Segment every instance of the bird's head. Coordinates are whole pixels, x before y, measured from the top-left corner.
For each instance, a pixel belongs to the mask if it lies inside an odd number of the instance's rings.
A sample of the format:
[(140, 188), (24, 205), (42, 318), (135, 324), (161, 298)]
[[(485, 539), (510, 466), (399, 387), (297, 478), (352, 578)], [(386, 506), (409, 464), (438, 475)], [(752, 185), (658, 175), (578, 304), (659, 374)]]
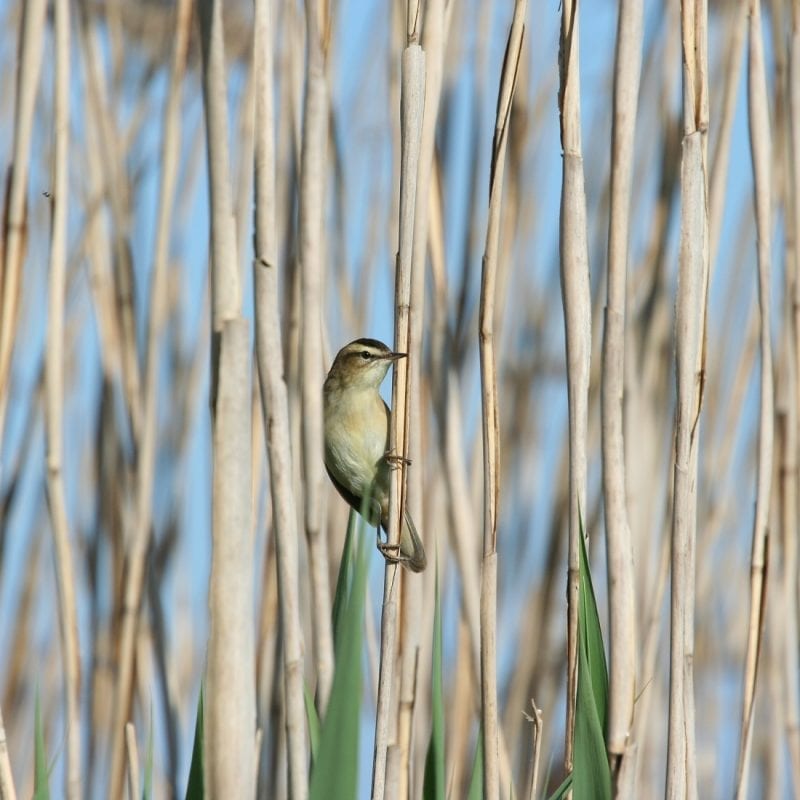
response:
[(339, 351), (328, 374), (328, 381), (336, 381), (348, 388), (378, 388), (383, 380), (391, 364), (399, 359), (406, 357), (406, 353), (397, 353), (378, 340), (367, 338), (361, 338), (349, 343)]

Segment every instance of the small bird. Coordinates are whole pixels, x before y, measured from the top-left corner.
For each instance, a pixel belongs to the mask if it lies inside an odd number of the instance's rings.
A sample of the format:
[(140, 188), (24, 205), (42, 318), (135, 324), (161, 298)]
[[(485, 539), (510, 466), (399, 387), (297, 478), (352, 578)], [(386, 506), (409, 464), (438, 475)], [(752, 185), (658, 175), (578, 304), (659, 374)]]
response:
[[(325, 464), (329, 477), (342, 497), (358, 512), (362, 512), (362, 499), (371, 491), (368, 523), (388, 531), (389, 503), (389, 481), (392, 457), (388, 452), (390, 410), (379, 394), (379, 388), (391, 365), (407, 354), (393, 352), (383, 343), (374, 339), (362, 338), (349, 343), (339, 351), (324, 383), (324, 418)], [(426, 558), (423, 546), (410, 515), (405, 511), (398, 550), (379, 540), (378, 547), (388, 561), (401, 563), (416, 573), (425, 569)]]

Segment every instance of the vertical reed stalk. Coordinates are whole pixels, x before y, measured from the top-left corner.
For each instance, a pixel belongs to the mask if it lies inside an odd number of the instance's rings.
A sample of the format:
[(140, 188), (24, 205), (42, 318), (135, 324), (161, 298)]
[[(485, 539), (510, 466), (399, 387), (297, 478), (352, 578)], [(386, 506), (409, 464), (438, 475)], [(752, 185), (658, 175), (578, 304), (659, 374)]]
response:
[(212, 507), (213, 543), (209, 596), (210, 623), (204, 736), (206, 781), (211, 796), (249, 798), (255, 796), (255, 691), (253, 609), (253, 548), (250, 525), (251, 469), (251, 429), (250, 376), (251, 359), (248, 321), (238, 317), (224, 322), (221, 337), (219, 379), (214, 427), (214, 459)]
[[(773, 609), (773, 616), (781, 616), (784, 641), (780, 644), (783, 660), (781, 685), (783, 690), (781, 706), (782, 721), (788, 743), (791, 780), (796, 792), (800, 784), (800, 731), (797, 726), (798, 690), (798, 653), (793, 644), (797, 641), (798, 629), (798, 615), (796, 602), (798, 553), (796, 535), (798, 522), (797, 487), (798, 472), (797, 457), (798, 437), (797, 426), (798, 420), (796, 398), (796, 385), (786, 387), (787, 401), (785, 411), (778, 416), (779, 432), (777, 439), (781, 453), (779, 479), (780, 522), (782, 545), (780, 611)], [(785, 373), (787, 383), (795, 384), (795, 367), (793, 363)], [(795, 359), (793, 342), (786, 352), (787, 361)], [(791, 339), (791, 324), (787, 324), (786, 329)]]
[(543, 723), (542, 710), (536, 707), (535, 701), (531, 700), (533, 715), (524, 715), (532, 725), (533, 730), (532, 735), (532, 751), (529, 769), (529, 781), (528, 794), (529, 800), (535, 800), (537, 796), (537, 789), (539, 781), (539, 771), (543, 733)]
[[(212, 351), (212, 381), (216, 378), (218, 363), (218, 338), (226, 321), (240, 314), (241, 290), (237, 265), (235, 229), (233, 215), (228, 127), (229, 123), (227, 96), (226, 67), (222, 21), (222, 3), (218, 0), (198, 0), (203, 61), (203, 94), (206, 126), (209, 197), (211, 220), (211, 256), (212, 334), (217, 340)], [(212, 385), (212, 398), (217, 388)]]
[(16, 793), (9, 756), (8, 745), (4, 723), (1, 708), (0, 710), (0, 800), (16, 800)]
[(627, 513), (625, 455), (623, 436), (623, 410), (627, 272), (630, 229), (631, 186), (642, 49), (642, 4), (636, 0), (622, 0), (619, 7), (614, 78), (608, 249), (608, 273), (602, 365), (602, 443), (603, 483), (608, 569), (610, 676), (607, 746), (615, 782), (623, 771), (632, 767), (626, 756), (633, 721), (637, 656), (633, 548)]
[[(422, 407), (423, 325), (425, 313), (426, 259), (428, 251), (428, 224), (430, 216), (431, 181), (435, 152), (435, 137), (443, 69), (445, 41), (444, 0), (432, 0), (425, 5), (422, 43), (426, 66), (424, 108), (420, 145), (417, 187), (419, 202), (415, 203), (409, 315), (408, 373), (406, 405), (408, 409), (404, 436), (407, 443), (409, 460), (414, 466), (408, 473), (408, 507), (413, 520), (424, 520), (422, 501), (424, 477)], [(412, 750), (412, 723), (416, 689), (419, 684), (418, 668), (421, 627), (419, 623), (423, 613), (423, 576), (402, 569), (400, 652), (400, 696), (398, 726), (398, 739), (401, 755), (399, 798), (415, 796), (410, 769)], [(430, 540), (428, 550), (435, 549), (435, 543)], [(417, 423), (409, 427), (408, 422), (413, 419)]]
[(58, 0), (55, 6), (54, 116), (54, 141), (49, 298), (45, 374), (46, 430), (47, 438), (47, 492), (54, 543), (59, 620), (64, 677), (66, 736), (66, 798), (77, 800), (81, 797), (81, 739), (80, 688), (81, 674), (75, 579), (64, 483), (64, 338), (64, 331), (69, 193), (70, 73), (70, 13), (68, 0)]
[(286, 733), (291, 800), (303, 800), (308, 794), (308, 754), (303, 693), (304, 646), (300, 614), (296, 507), (292, 484), (292, 460), (287, 386), (284, 379), (284, 363), (281, 336), (278, 291), (278, 240), (275, 226), (276, 208), (276, 161), (273, 76), (274, 72), (273, 39), (275, 16), (272, 0), (257, 0), (255, 11), (254, 74), (255, 86), (255, 226), (254, 293), (256, 336), (256, 353), (261, 389), (263, 424), (268, 454), (281, 621)]
[(302, 337), (302, 380), (303, 464), (305, 483), (305, 523), (309, 552), (313, 627), (317, 676), (317, 694), (320, 713), (324, 715), (332, 685), (334, 663), (327, 544), (324, 526), (323, 501), (324, 494), (322, 385), (324, 378), (322, 347), (323, 318), (322, 297), (324, 266), (323, 246), (324, 238), (323, 212), (325, 195), (326, 155), (328, 143), (328, 103), (325, 70), (325, 44), (321, 27), (323, 0), (305, 0), (307, 35), (307, 70), (303, 117), (300, 201), (300, 255), (302, 278), (302, 308), (304, 333)]
[[(787, 117), (789, 123), (791, 180), (788, 195), (791, 199), (792, 229), (794, 236), (794, 258), (793, 283), (788, 292), (791, 311), (790, 332), (794, 346), (789, 349), (794, 359), (794, 386), (790, 395), (793, 399), (794, 421), (794, 446), (791, 453), (787, 453), (786, 460), (795, 471), (782, 474), (782, 480), (792, 483), (789, 490), (797, 497), (799, 480), (797, 442), (798, 406), (800, 402), (800, 0), (793, 0), (791, 6), (791, 36), (789, 44), (789, 107)], [(787, 702), (784, 704), (794, 792), (800, 793), (800, 693), (798, 689), (798, 656), (796, 638), (788, 639), (785, 646), (785, 679), (787, 686)], [(783, 597), (797, 631), (797, 543), (795, 534), (797, 529), (797, 501), (793, 514), (789, 518), (789, 526), (784, 528), (784, 537), (792, 540), (791, 548), (785, 551)], [(792, 441), (790, 436), (785, 445)]]
[(770, 285), (771, 281), (772, 191), (772, 154), (767, 85), (764, 61), (760, 0), (750, 0), (748, 94), (750, 142), (754, 181), (760, 321), (760, 403), (756, 502), (752, 538), (750, 581), (750, 610), (744, 673), (742, 716), (736, 792), (738, 798), (746, 797), (748, 784), (756, 685), (761, 647), (766, 597), (767, 544), (773, 464), (773, 442), (774, 396), (772, 366)]
[(129, 800), (137, 800), (141, 797), (139, 773), (139, 760), (134, 723), (129, 722), (125, 724), (125, 738), (127, 770), (128, 779), (127, 783)]
[(694, 683), (693, 678), (695, 598), (695, 566), (699, 427), (705, 364), (706, 307), (708, 294), (709, 242), (707, 144), (708, 117), (707, 32), (707, 9), (705, 0), (682, 0), (681, 9), (683, 63), (683, 135), (681, 165), (681, 225), (676, 325), (676, 408), (672, 534), (670, 642), (670, 684), (666, 796), (670, 800), (697, 798)]
[(483, 550), (480, 603), (481, 683), (481, 711), (483, 746), (483, 795), (486, 800), (498, 800), (500, 788), (496, 634), (497, 588), (497, 533), (500, 492), (500, 439), (496, 359), (494, 350), (495, 306), (503, 189), (511, 110), (519, 68), (525, 25), (527, 0), (516, 0), (500, 80), (492, 151), (486, 240), (482, 264), (479, 321), (479, 342), (481, 386), (484, 476), (483, 484), (484, 504)]
[[(402, 54), (401, 78), (401, 153), (399, 235), (395, 282), (395, 351), (407, 352), (409, 342), (415, 211), (417, 202), (427, 202), (417, 192), (425, 99), (426, 71), (425, 54), (419, 44), (419, 4), (409, 0), (407, 12), (407, 45)], [(372, 800), (382, 800), (385, 792), (396, 792), (400, 786), (387, 787), (389, 771), (388, 748), (396, 736), (391, 730), (393, 713), (392, 702), (395, 661), (397, 656), (398, 564), (386, 563), (381, 622), (381, 648), (372, 777)], [(408, 378), (407, 358), (394, 364), (392, 388), (392, 411), (390, 423), (390, 452), (401, 457), (398, 469), (392, 471), (390, 487), (388, 545), (397, 547), (405, 498), (405, 459), (408, 443), (405, 432), (409, 429)]]
[(560, 73), (559, 105), (562, 153), (562, 185), (560, 227), (560, 275), (565, 328), (569, 417), (569, 535), (567, 601), (568, 609), (567, 648), (567, 702), (565, 742), (565, 770), (571, 771), (577, 685), (577, 651), (580, 527), (580, 515), (586, 513), (587, 433), (591, 347), (591, 312), (585, 192), (580, 120), (579, 0), (564, 0), (562, 10), (559, 59)]
[(230, 181), (227, 88), (222, 21), (222, 3), (217, 0), (204, 0), (199, 5), (203, 56), (204, 105), (206, 122), (212, 252), (211, 275), (213, 309), (212, 336), (219, 344), (212, 351), (213, 469), (212, 486), (212, 551), (209, 597), (210, 625), (207, 664), (207, 689), (205, 694), (204, 765), (206, 790), (212, 797), (249, 798), (254, 795), (255, 765), (255, 707), (253, 605), (253, 543), (250, 518), (252, 489), (251, 362), (248, 321), (241, 316), (241, 295)]

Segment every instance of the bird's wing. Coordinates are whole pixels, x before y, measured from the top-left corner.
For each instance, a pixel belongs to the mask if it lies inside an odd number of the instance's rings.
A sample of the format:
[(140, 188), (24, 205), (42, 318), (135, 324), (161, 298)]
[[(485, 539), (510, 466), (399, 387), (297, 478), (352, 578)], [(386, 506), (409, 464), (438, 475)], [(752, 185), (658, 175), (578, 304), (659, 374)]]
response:
[(390, 436), (391, 412), (388, 406), (384, 400), (383, 403), (386, 419), (386, 447), (388, 451)]
[(326, 463), (325, 467), (330, 479), (339, 493), (354, 510), (360, 511), (362, 502), (362, 498), (358, 497), (345, 487), (336, 477)]
[[(332, 483), (345, 501), (355, 510), (360, 514), (362, 510), (363, 498), (356, 495), (342, 484), (336, 477), (326, 464), (326, 470)], [(373, 499), (372, 503), (373, 507), (372, 512), (368, 521), (370, 525), (377, 525), (379, 514), (379, 508), (376, 508), (377, 502)]]

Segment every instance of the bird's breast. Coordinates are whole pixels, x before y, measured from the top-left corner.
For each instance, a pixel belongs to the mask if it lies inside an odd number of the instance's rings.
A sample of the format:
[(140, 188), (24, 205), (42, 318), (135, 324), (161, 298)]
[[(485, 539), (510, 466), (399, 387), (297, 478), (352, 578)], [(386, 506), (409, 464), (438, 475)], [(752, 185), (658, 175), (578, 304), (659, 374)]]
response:
[(378, 392), (343, 393), (336, 399), (325, 398), (325, 457), (326, 465), (340, 483), (360, 498), (376, 476), (379, 463), (386, 452), (388, 431), (388, 423), (385, 405)]

